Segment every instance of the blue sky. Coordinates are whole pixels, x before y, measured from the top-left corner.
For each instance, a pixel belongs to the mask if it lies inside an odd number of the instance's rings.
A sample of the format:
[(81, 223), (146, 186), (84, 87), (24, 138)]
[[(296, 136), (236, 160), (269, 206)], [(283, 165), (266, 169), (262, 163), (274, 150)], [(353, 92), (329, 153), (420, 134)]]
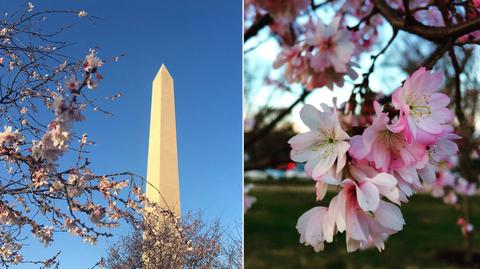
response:
[[(69, 54), (80, 58), (92, 47), (100, 47), (99, 56), (107, 58), (126, 53), (119, 62), (107, 65), (102, 71), (105, 78), (98, 89), (98, 96), (110, 96), (120, 91), (125, 95), (116, 101), (107, 103), (102, 106), (115, 114), (112, 118), (100, 113), (87, 113), (88, 120), (80, 125), (98, 145), (92, 147), (90, 157), (97, 173), (125, 171), (146, 175), (151, 86), (151, 82), (162, 63), (166, 64), (175, 81), (175, 92), (180, 182), (183, 212), (190, 210), (202, 210), (207, 219), (219, 218), (230, 228), (240, 225), (242, 214), (242, 71), (242, 4), (240, 0), (178, 1), (107, 1), (89, 0), (61, 1), (47, 0), (33, 1), (36, 9), (69, 9), (86, 10), (89, 14), (101, 17), (94, 24), (75, 17), (61, 17), (67, 23), (76, 23), (75, 27), (64, 35), (64, 39), (76, 43), (67, 50)], [(93, 265), (98, 257), (105, 253), (106, 242), (102, 241), (95, 247), (84, 245), (80, 239), (61, 234), (49, 249), (34, 245), (26, 248), (27, 256), (44, 257), (61, 249), (62, 268), (86, 268)], [(28, 2), (0, 0), (2, 13), (14, 11)], [(125, 232), (121, 228), (118, 233)]]

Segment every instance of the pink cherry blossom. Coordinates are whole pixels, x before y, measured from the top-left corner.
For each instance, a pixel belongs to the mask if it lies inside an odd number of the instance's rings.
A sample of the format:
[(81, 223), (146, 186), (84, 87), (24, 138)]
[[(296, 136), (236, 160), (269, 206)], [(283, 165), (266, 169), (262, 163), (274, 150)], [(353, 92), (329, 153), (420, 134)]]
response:
[(443, 18), (441, 13), (440, 10), (436, 7), (430, 7), (426, 10), (420, 10), (416, 12), (415, 11), (414, 17), (419, 21), (427, 25), (432, 26), (444, 26)]
[(421, 190), (423, 186), (418, 173), (418, 169), (422, 167), (425, 163), (423, 159), (423, 161), (412, 165), (399, 168), (393, 169), (389, 172), (398, 180), (398, 187), (400, 191), (400, 200), (403, 202), (407, 202), (409, 197)]
[(307, 80), (308, 74), (308, 67), (307, 60), (304, 55), (303, 48), (297, 44), (296, 46), (284, 48), (281, 52), (277, 57), (273, 64), (273, 68), (279, 68), (284, 65), (286, 65), (284, 74), (286, 79), (290, 83), (298, 82), (303, 83)]
[(438, 169), (439, 164), (444, 161), (451, 156), (454, 156), (458, 151), (458, 147), (456, 143), (451, 140), (461, 139), (459, 138), (461, 137), (452, 132), (454, 131), (452, 127), (446, 124), (444, 132), (441, 136), (438, 137), (434, 144), (427, 147), (427, 151), (428, 161), (423, 169), (419, 169), (419, 173), (423, 180), (425, 180), (429, 182), (433, 182), (435, 180), (436, 174), (435, 174)]
[(353, 165), (349, 165), (349, 171), (354, 178), (356, 179), (360, 186), (364, 188), (367, 187), (372, 190), (368, 192), (378, 193), (388, 199), (392, 202), (396, 204), (400, 205), (400, 191), (397, 186), (397, 179), (392, 175), (388, 173), (379, 172), (372, 167), (365, 164), (355, 164)]
[(458, 194), (466, 196), (472, 196), (476, 194), (477, 192), (477, 187), (475, 183), (476, 182), (469, 182), (465, 179), (462, 177), (457, 177), (457, 179), (455, 185), (455, 190)]
[(447, 107), (450, 101), (448, 96), (439, 92), (443, 84), (443, 75), (440, 71), (434, 72), (428, 71), (423, 67), (416, 71), (409, 77), (405, 81), (403, 86), (397, 89), (392, 96), (392, 103), (396, 109), (400, 109), (400, 120), (404, 121), (405, 127), (404, 132), (408, 142), (410, 143), (414, 140), (427, 145), (435, 142), (435, 138), (444, 132), (444, 124), (450, 123), (453, 119), (453, 114)]
[(265, 12), (269, 12), (274, 19), (279, 21), (285, 24), (290, 22), (294, 20), (299, 14), (307, 9), (310, 3), (308, 0), (253, 0), (253, 4), (258, 7)]
[(351, 77), (350, 79), (354, 80), (359, 76), (352, 67), (357, 65), (351, 62), (347, 65), (347, 69), (345, 73), (337, 73), (333, 67), (329, 67), (321, 72), (316, 72), (312, 71), (310, 75), (307, 79), (306, 85), (308, 90), (312, 90), (326, 86), (331, 90), (333, 90), (335, 85), (342, 87), (344, 86), (344, 82), (345, 76)]
[(296, 227), (300, 235), (300, 243), (304, 244), (307, 246), (311, 245), (317, 253), (318, 252), (324, 249), (324, 241), (325, 241), (322, 227), (324, 222), (327, 211), (327, 207), (314, 207), (308, 211), (303, 214), (298, 220)]
[(446, 170), (442, 170), (439, 174), (439, 175), (436, 179), (432, 184), (427, 184), (426, 187), (431, 190), (432, 196), (437, 197), (441, 197), (445, 195), (445, 189), (446, 187), (453, 188), (455, 184), (455, 177), (450, 171)]
[(342, 191), (343, 195), (339, 197), (338, 204), (344, 203), (346, 240), (347, 240), (347, 251), (351, 252), (367, 246), (372, 240), (379, 250), (382, 250), (384, 246), (383, 241), (390, 235), (402, 229), (404, 224), (404, 220), (399, 208), (390, 203), (380, 200), (376, 209), (372, 212), (373, 214), (368, 214), (362, 206), (361, 199), (358, 189), (359, 189), (353, 181), (347, 179), (342, 183), (343, 187)]
[(305, 168), (307, 175), (317, 178), (323, 176), (336, 162), (336, 171), (338, 172), (342, 170), (346, 162), (346, 152), (350, 146), (347, 141), (349, 138), (348, 134), (341, 128), (337, 114), (336, 109), (323, 104), (321, 106), (324, 111), (320, 111), (313, 106), (307, 104), (301, 109), (300, 116), (303, 122), (309, 127), (311, 131), (294, 136), (287, 142), (292, 146), (291, 157), (292, 160), (298, 162), (306, 162)]
[(331, 66), (336, 73), (346, 73), (348, 69), (347, 67), (353, 54), (355, 48), (354, 44), (351, 40), (351, 34), (347, 30), (341, 29), (340, 24), (341, 17), (337, 16), (333, 20), (327, 27), (323, 23), (319, 23), (313, 32), (307, 32), (306, 37), (306, 44), (312, 46), (313, 50), (310, 55), (310, 66), (317, 72), (322, 72)]
[(391, 169), (400, 168), (410, 165), (423, 159), (425, 154), (425, 146), (417, 143), (413, 143), (409, 144), (405, 138), (403, 132), (398, 131), (398, 122), (391, 124), (388, 114), (382, 112), (379, 104), (375, 101), (374, 105), (377, 116), (371, 126), (365, 129), (362, 135), (353, 136), (350, 141), (351, 147), (349, 152), (355, 159), (365, 159), (374, 163), (376, 169), (387, 173)]
[[(354, 181), (350, 179), (346, 179), (341, 184), (342, 190), (330, 202), (328, 209), (322, 208), (317, 208), (306, 213), (300, 218), (298, 223), (304, 225), (296, 225), (305, 244), (315, 246), (317, 251), (323, 249), (323, 241), (332, 242), (336, 232), (346, 232), (347, 251), (350, 252), (366, 247), (372, 243), (381, 251), (384, 247), (384, 242), (388, 236), (402, 229), (404, 224), (403, 218), (399, 208), (392, 204), (384, 201), (380, 199), (380, 193), (375, 190), (375, 186), (369, 182), (358, 184)], [(304, 229), (299, 229), (299, 227), (304, 227)], [(309, 224), (307, 227), (305, 223)], [(374, 210), (369, 212), (370, 209)]]

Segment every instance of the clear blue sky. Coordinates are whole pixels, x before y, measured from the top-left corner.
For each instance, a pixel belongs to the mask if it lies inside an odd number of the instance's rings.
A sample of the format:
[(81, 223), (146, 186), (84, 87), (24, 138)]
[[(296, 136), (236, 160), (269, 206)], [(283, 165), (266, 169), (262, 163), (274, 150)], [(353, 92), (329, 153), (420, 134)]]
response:
[[(123, 0), (109, 1), (87, 0), (64, 1), (46, 0), (31, 0), (36, 9), (73, 9), (86, 10), (89, 14), (102, 17), (93, 24), (74, 17), (62, 17), (66, 23), (74, 22), (78, 25), (64, 37), (77, 43), (68, 50), (71, 55), (82, 57), (90, 47), (100, 46), (99, 56), (108, 57), (127, 53), (118, 63), (108, 65), (102, 70), (105, 77), (98, 90), (98, 96), (108, 96), (122, 90), (124, 97), (103, 107), (115, 113), (114, 118), (98, 113), (89, 113), (87, 121), (80, 126), (99, 144), (92, 148), (90, 158), (95, 165), (97, 173), (129, 170), (142, 175), (146, 175), (151, 86), (151, 82), (162, 63), (166, 64), (175, 81), (175, 93), (182, 211), (193, 210), (203, 210), (207, 219), (220, 218), (230, 227), (240, 224), (242, 216), (242, 113), (242, 14), (242, 4), (240, 0), (129, 1)], [(80, 239), (64, 235), (56, 237), (56, 241), (49, 250), (38, 246), (28, 247), (29, 256), (44, 256), (62, 250), (62, 268), (86, 268), (93, 265), (97, 258), (104, 254), (105, 242), (100, 242), (98, 246), (92, 247), (83, 244)], [(14, 1), (0, 0), (2, 13), (14, 10), (21, 4), (25, 4), (29, 1)]]

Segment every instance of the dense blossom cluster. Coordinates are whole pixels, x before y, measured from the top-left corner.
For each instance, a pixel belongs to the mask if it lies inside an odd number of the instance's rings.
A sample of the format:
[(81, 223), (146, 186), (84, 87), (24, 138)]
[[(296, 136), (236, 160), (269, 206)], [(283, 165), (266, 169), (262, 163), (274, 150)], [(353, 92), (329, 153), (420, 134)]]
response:
[[(273, 0), (251, 0), (245, 2), (246, 17), (254, 21), (267, 13), (274, 18), (269, 24), (272, 34), (278, 37), (283, 48), (273, 65), (275, 69), (285, 65), (285, 77), (289, 83), (300, 83), (310, 90), (326, 86), (331, 89), (336, 85), (342, 87), (346, 78), (355, 79), (358, 75), (352, 67), (356, 67), (360, 54), (369, 51), (381, 42), (379, 37), (380, 27), (386, 24), (387, 20), (382, 16), (371, 0), (356, 0), (352, 1), (338, 0), (328, 0), (316, 5), (314, 0), (309, 6), (310, 1), (298, 0), (279, 1)], [(448, 6), (451, 10), (448, 16), (451, 24), (458, 24), (478, 18), (480, 11), (478, 1), (468, 1), (458, 4), (445, 3), (441, 4), (426, 0), (408, 1), (408, 8), (404, 7), (405, 0), (387, 0), (386, 4), (399, 14), (409, 13), (409, 19), (426, 26), (442, 27), (446, 26), (440, 7)], [(327, 26), (317, 17), (316, 9), (325, 6), (338, 14)], [(457, 38), (457, 43), (474, 43), (479, 41), (480, 35), (480, 30), (476, 30)]]
[(278, 68), (285, 65), (285, 77), (289, 83), (298, 82), (304, 84), (311, 90), (318, 87), (326, 86), (333, 90), (333, 85), (343, 86), (344, 82), (344, 74), (354, 79), (358, 76), (353, 69), (351, 60), (355, 50), (355, 46), (352, 40), (352, 34), (340, 25), (341, 17), (336, 17), (329, 25), (325, 25), (321, 22), (314, 24), (312, 23), (307, 29), (305, 41), (294, 46), (285, 48), (279, 55), (274, 63), (274, 67)]
[(313, 246), (316, 251), (323, 250), (324, 242), (332, 242), (336, 232), (345, 232), (348, 252), (374, 245), (380, 250), (384, 250), (384, 241), (391, 235), (401, 230), (405, 223), (400, 208), (401, 204), (407, 202), (409, 197), (421, 189), (422, 182), (433, 183), (437, 180), (435, 174), (438, 168), (438, 159), (456, 154), (457, 148), (452, 140), (460, 138), (452, 132), (453, 113), (446, 107), (450, 101), (449, 97), (441, 92), (443, 83), (443, 73), (430, 71), (422, 67), (416, 71), (393, 93), (391, 104), (382, 105), (375, 101), (373, 122), (359, 134), (351, 136), (343, 129), (337, 108), (321, 104), (321, 111), (310, 105), (305, 105), (300, 112), (301, 118), (311, 131), (297, 135), (290, 139), (292, 161), (306, 162), (305, 173), (316, 181), (317, 199), (322, 201), (329, 185), (337, 186), (338, 192), (330, 201), (328, 207), (318, 206), (308, 211), (299, 218), (297, 228), (301, 235), (301, 242)]

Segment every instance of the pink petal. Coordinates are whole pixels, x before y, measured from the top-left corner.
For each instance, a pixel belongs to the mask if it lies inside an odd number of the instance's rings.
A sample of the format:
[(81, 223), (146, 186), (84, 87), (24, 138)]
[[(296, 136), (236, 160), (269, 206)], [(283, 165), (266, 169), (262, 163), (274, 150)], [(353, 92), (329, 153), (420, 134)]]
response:
[(430, 96), (429, 105), (430, 105), (432, 109), (443, 108), (447, 106), (450, 102), (450, 98), (446, 95), (442, 93), (434, 93)]
[(349, 235), (354, 239), (363, 241), (367, 241), (368, 239), (368, 231), (366, 231), (365, 226), (367, 225), (362, 225), (359, 221), (357, 214), (357, 210), (353, 207), (349, 206), (351, 207), (346, 208), (346, 213), (345, 217), (346, 223), (346, 230)]
[(321, 181), (317, 181), (315, 187), (316, 185), (316, 199), (317, 201), (321, 201), (324, 198), (328, 188), (328, 184), (325, 184), (325, 183)]
[(390, 160), (390, 154), (389, 150), (384, 144), (379, 141), (377, 141), (373, 146), (373, 161), (375, 162), (375, 166), (376, 168), (381, 170), (382, 171), (387, 171), (389, 166)]
[(350, 146), (349, 151), (350, 155), (356, 159), (362, 159), (368, 154), (370, 149), (366, 147), (363, 141), (363, 139), (361, 135), (356, 135), (351, 138), (349, 142)]
[(418, 126), (425, 131), (432, 134), (441, 134), (443, 131), (444, 130), (440, 123), (436, 121), (429, 117), (427, 117), (419, 120), (417, 123)]
[(335, 227), (336, 215), (342, 213), (337, 210), (337, 204), (338, 196), (335, 196), (335, 197), (331, 199), (326, 216), (325, 217), (322, 229), (323, 230), (324, 238), (326, 242), (331, 242), (333, 241), (333, 237), (335, 233)]

